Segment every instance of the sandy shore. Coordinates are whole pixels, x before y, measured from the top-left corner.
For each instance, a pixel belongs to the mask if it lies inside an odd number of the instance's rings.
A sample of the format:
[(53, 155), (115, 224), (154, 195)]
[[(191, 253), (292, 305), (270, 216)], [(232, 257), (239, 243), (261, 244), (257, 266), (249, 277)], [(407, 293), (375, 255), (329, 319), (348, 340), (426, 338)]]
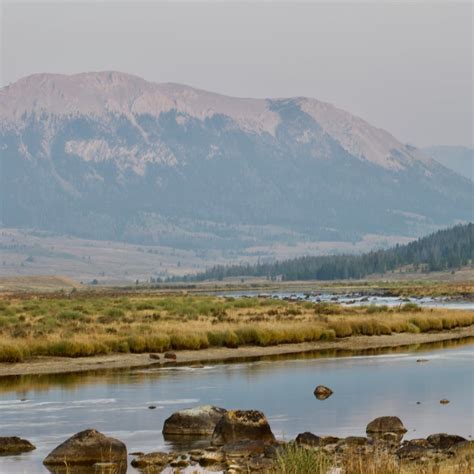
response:
[[(469, 337), (474, 337), (474, 326), (436, 333), (424, 333), (420, 334), (402, 333), (378, 336), (354, 336), (342, 339), (312, 343), (287, 344), (264, 347), (253, 346), (234, 349), (226, 348), (211, 348), (203, 350), (196, 350), (176, 351), (178, 364), (194, 364), (212, 361), (236, 360), (255, 357), (301, 353), (320, 350), (353, 350), (378, 349), (417, 344), (454, 340), (458, 340)], [(0, 363), (0, 377), (16, 375), (66, 373), (105, 369), (114, 369), (149, 366), (167, 362), (161, 355), (159, 361), (150, 358), (149, 354), (111, 354), (113, 355), (73, 358), (38, 357), (21, 363)]]

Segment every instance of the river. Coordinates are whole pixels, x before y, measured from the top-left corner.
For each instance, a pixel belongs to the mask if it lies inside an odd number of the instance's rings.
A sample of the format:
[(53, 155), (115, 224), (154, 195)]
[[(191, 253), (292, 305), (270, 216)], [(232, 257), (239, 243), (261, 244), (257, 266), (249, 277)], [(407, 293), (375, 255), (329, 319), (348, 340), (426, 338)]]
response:
[[(276, 436), (289, 441), (302, 431), (310, 431), (320, 435), (364, 435), (366, 426), (373, 418), (384, 415), (395, 415), (401, 418), (408, 430), (406, 438), (423, 437), (436, 432), (454, 433), (468, 437), (473, 436), (474, 342), (473, 338), (458, 343), (440, 343), (419, 347), (335, 356), (330, 352), (267, 358), (231, 364), (218, 363), (198, 368), (182, 367), (135, 369), (89, 373), (14, 377), (0, 379), (0, 435), (25, 437), (38, 447), (36, 451), (13, 457), (0, 457), (0, 474), (47, 473), (41, 462), (48, 452), (71, 435), (86, 428), (95, 428), (126, 443), (129, 451), (169, 450), (177, 447), (172, 442), (164, 440), (161, 431), (164, 420), (175, 410), (203, 404), (211, 404), (227, 408), (258, 409), (265, 413)], [(325, 401), (316, 400), (312, 392), (319, 383), (331, 387), (335, 393)], [(438, 403), (443, 397), (451, 400), (447, 406)], [(423, 363), (417, 362), (418, 358), (428, 359)]]

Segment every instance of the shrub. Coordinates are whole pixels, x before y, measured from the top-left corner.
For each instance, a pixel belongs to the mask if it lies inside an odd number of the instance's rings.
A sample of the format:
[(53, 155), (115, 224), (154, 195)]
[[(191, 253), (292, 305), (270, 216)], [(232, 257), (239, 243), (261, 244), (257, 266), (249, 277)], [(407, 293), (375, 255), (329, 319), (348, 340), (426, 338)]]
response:
[(306, 474), (310, 473), (315, 474), (327, 474), (332, 466), (332, 460), (323, 452), (310, 449), (291, 443), (279, 449), (276, 464), (275, 473), (280, 474)]
[(411, 333), (420, 333), (420, 328), (414, 324), (410, 322), (408, 322), (407, 325), (407, 331)]
[(329, 324), (329, 327), (335, 331), (336, 337), (348, 337), (352, 335), (352, 329), (351, 325), (347, 322), (343, 321), (334, 321)]
[(138, 335), (134, 335), (129, 337), (127, 341), (128, 347), (130, 352), (135, 353), (141, 353), (146, 352), (146, 341), (144, 337)]
[(143, 310), (151, 310), (155, 309), (155, 304), (154, 304), (151, 302), (141, 302), (136, 305), (136, 310), (140, 311)]
[(178, 334), (174, 334), (170, 335), (170, 344), (172, 349), (177, 350), (196, 350), (203, 349), (209, 347), (209, 342), (206, 334), (192, 333), (182, 333)]
[(106, 316), (107, 316), (110, 318), (121, 318), (125, 316), (125, 314), (123, 310), (119, 308), (109, 308), (106, 312)]
[(165, 334), (160, 335), (151, 335), (146, 338), (146, 350), (152, 352), (163, 352), (170, 349), (171, 344), (170, 337)]
[(340, 305), (328, 303), (317, 303), (314, 308), (315, 314), (319, 315), (323, 314), (327, 315), (332, 314), (339, 314), (343, 311)]
[(0, 342), (0, 362), (6, 362), (10, 363), (17, 362), (21, 362), (24, 358), (24, 354), (22, 348), (15, 344), (11, 344), (6, 342)]
[(422, 308), (418, 305), (415, 303), (405, 303), (400, 307), (400, 311), (405, 312), (421, 312), (422, 310)]
[(85, 317), (84, 316), (81, 312), (73, 310), (64, 310), (66, 311), (61, 311), (58, 315), (58, 319), (65, 320), (81, 320)]
[(217, 347), (223, 346), (233, 348), (239, 347), (239, 339), (236, 333), (230, 329), (226, 331), (211, 331), (207, 332), (207, 338), (210, 346)]

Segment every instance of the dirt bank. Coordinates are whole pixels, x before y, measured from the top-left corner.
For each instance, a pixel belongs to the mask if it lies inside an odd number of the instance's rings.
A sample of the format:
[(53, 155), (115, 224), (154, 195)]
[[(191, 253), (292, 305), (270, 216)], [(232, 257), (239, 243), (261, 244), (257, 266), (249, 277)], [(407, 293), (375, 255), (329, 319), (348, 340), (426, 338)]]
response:
[[(379, 349), (416, 344), (456, 340), (474, 336), (474, 326), (465, 328), (434, 333), (413, 334), (409, 333), (399, 333), (391, 335), (371, 336), (356, 336), (330, 341), (322, 341), (314, 343), (286, 344), (264, 347), (252, 346), (233, 349), (229, 348), (213, 348), (202, 350), (189, 350), (177, 352), (177, 362), (181, 364), (194, 364), (209, 361), (222, 361), (264, 356), (291, 354), (330, 349), (349, 350)], [(147, 366), (166, 362), (162, 355), (159, 361), (150, 358), (149, 354), (111, 354), (113, 355), (73, 358), (40, 357), (19, 363), (0, 363), (0, 376), (78, 372), (83, 371), (103, 369), (114, 369)]]

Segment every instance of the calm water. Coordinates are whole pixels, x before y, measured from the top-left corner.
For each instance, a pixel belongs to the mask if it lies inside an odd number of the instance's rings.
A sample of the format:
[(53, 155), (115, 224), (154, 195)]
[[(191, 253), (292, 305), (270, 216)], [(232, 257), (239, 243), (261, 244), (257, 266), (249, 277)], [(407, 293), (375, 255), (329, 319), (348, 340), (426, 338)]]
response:
[[(0, 379), (0, 435), (17, 435), (30, 439), (39, 449), (21, 456), (0, 458), (0, 474), (32, 473), (46, 473), (40, 462), (48, 452), (75, 432), (92, 427), (124, 441), (130, 452), (172, 449), (173, 445), (163, 439), (161, 432), (164, 419), (177, 409), (203, 404), (212, 404), (228, 408), (259, 409), (265, 412), (275, 433), (279, 438), (292, 439), (301, 431), (311, 431), (317, 434), (348, 435), (364, 435), (367, 423), (379, 415), (398, 415), (408, 429), (407, 438), (419, 437), (438, 432), (456, 433), (467, 437), (473, 435), (474, 344), (472, 340), (443, 349), (439, 345), (416, 352), (408, 350), (384, 354), (337, 357), (309, 355), (231, 364), (217, 364), (195, 369), (180, 367), (163, 369), (153, 368), (90, 374), (78, 374)], [(312, 394), (317, 384), (327, 385), (334, 390), (334, 395), (325, 401), (319, 401)], [(449, 405), (438, 404), (442, 397), (452, 401)], [(430, 359), (428, 363), (416, 363), (419, 357)], [(148, 405), (157, 405), (155, 410), (148, 409)]]

